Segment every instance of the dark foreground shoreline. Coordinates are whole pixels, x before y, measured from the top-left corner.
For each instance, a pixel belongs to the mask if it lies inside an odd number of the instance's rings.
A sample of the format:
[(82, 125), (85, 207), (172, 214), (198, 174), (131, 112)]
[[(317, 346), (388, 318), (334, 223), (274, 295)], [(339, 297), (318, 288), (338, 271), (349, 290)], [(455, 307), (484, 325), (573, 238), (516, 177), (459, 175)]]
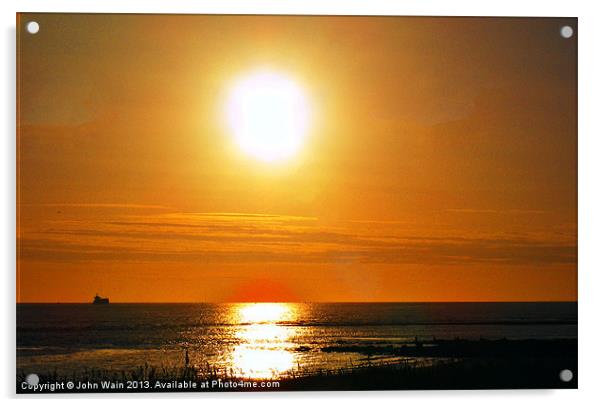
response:
[[(91, 370), (60, 377), (55, 373), (40, 374), (40, 383), (57, 384), (53, 389), (24, 389), (25, 373), (17, 373), (16, 391), (21, 394), (42, 393), (109, 393), (239, 391), (313, 391), (340, 390), (389, 390), (536, 389), (577, 388), (577, 339), (547, 340), (437, 340), (433, 341), (399, 346), (378, 347), (334, 346), (323, 348), (322, 352), (356, 352), (371, 356), (406, 356), (410, 358), (432, 358), (429, 364), (406, 363), (402, 362), (304, 374), (300, 372), (281, 379), (242, 379), (215, 370), (210, 367), (184, 366), (174, 369), (145, 366), (134, 368), (130, 371), (105, 371)], [(574, 373), (570, 382), (560, 381), (560, 370), (569, 369)], [(122, 388), (112, 388), (109, 383), (122, 384)], [(73, 389), (67, 389), (67, 383), (72, 383)]]

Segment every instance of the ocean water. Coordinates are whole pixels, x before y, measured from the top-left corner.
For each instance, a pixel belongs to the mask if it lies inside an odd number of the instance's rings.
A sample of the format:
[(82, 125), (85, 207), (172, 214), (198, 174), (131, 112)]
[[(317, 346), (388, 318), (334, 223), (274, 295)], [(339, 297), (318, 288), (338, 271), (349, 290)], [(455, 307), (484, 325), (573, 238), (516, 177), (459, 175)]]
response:
[(131, 369), (147, 364), (155, 366), (174, 367), (183, 365), (187, 350), (190, 364), (215, 368), (243, 377), (270, 378), (317, 371), (344, 368), (375, 362), (375, 358), (355, 351), (327, 352), (323, 349), (330, 346), (340, 346), (346, 349), (410, 344), (417, 338), (423, 341), (448, 338), (477, 339), (540, 339), (577, 338), (577, 303), (561, 303), (267, 303), (197, 304), (17, 304), (17, 370), (24, 373), (37, 372), (73, 373), (89, 369), (118, 370)]

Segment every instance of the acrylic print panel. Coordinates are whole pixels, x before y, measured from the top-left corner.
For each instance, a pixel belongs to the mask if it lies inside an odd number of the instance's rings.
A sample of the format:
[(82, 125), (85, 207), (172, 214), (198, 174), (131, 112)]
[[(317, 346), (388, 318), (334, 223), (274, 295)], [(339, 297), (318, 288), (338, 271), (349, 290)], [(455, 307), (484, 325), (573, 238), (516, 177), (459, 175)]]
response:
[(105, 392), (549, 388), (577, 388), (576, 83), (577, 21), (573, 18), (497, 18), (54, 14), (19, 14), (18, 19), (18, 149), (17, 392)]

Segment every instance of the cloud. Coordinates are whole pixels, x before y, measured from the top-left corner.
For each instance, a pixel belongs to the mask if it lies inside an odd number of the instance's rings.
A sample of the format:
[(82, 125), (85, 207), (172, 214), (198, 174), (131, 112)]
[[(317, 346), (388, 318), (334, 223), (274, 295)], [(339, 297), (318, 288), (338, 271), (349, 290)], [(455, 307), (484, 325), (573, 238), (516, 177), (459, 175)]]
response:
[(33, 204), (21, 203), (18, 205), (28, 207), (40, 207), (73, 208), (104, 208), (127, 209), (156, 209), (173, 210), (173, 208), (171, 207), (159, 205), (135, 204), (123, 203), (51, 203)]
[(66, 262), (105, 261), (231, 263), (262, 262), (304, 263), (427, 264), (541, 264), (576, 263), (577, 255), (576, 242), (570, 239), (556, 237), (547, 239), (540, 236), (494, 235), (482, 236), (436, 235), (422, 235), (400, 231), (395, 223), (375, 230), (369, 222), (341, 222), (335, 225), (322, 225), (314, 218), (261, 214), (205, 214), (163, 214), (147, 216), (123, 216), (118, 219), (81, 221), (50, 221), (22, 233), (18, 243), (18, 256), (22, 260)]
[(525, 215), (529, 215), (548, 214), (552, 211), (542, 210), (536, 210), (514, 209), (509, 209), (505, 210), (497, 209), (489, 209), (467, 208), (452, 208), (445, 211), (454, 213), (477, 214), (498, 214), (503, 215), (510, 214)]

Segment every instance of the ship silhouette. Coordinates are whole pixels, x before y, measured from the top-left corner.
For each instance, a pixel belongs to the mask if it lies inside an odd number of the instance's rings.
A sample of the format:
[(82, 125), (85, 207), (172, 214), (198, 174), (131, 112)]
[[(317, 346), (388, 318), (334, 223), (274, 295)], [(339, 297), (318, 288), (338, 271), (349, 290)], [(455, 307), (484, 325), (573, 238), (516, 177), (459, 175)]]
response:
[(92, 303), (95, 304), (109, 304), (109, 298), (105, 298), (101, 297), (97, 294), (96, 294)]

